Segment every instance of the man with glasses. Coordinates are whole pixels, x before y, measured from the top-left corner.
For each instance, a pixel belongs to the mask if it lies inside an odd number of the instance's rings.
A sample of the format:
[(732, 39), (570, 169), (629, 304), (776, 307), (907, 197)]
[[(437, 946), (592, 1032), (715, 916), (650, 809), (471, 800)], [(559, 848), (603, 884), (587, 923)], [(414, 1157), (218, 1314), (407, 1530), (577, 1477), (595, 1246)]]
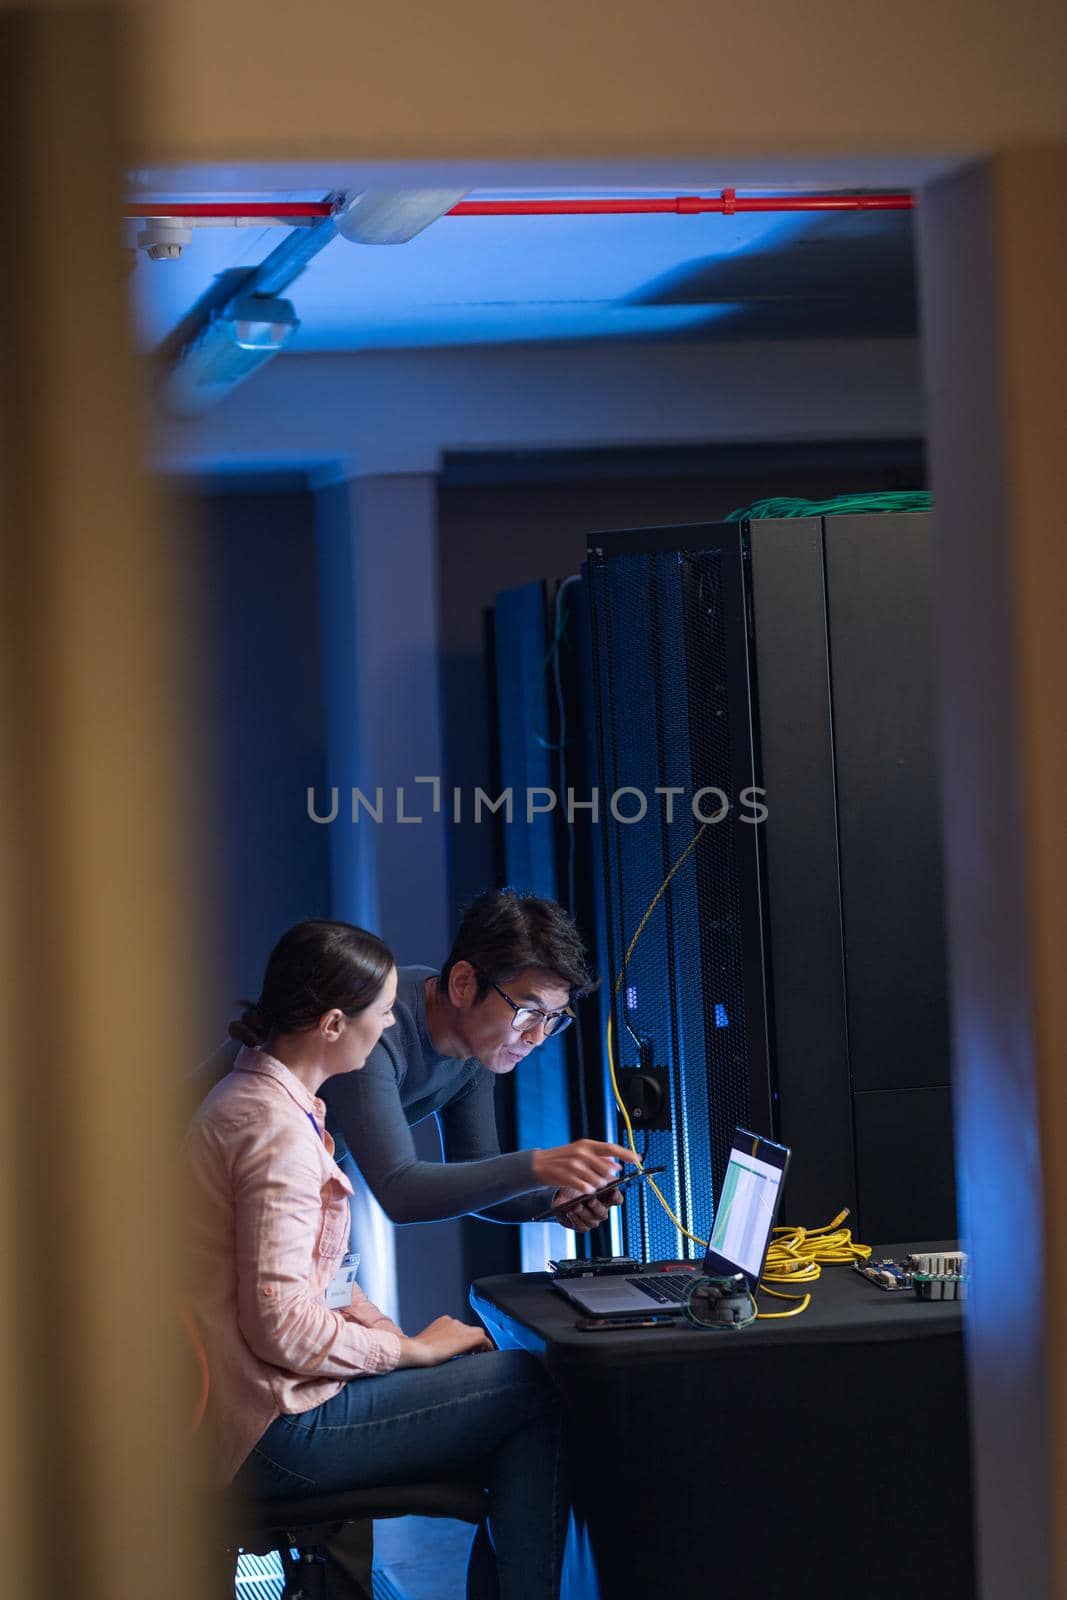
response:
[[(574, 1021), (573, 1005), (593, 987), (581, 939), (571, 918), (554, 902), (505, 890), (481, 895), (465, 911), (451, 951), (440, 973), (425, 967), (399, 968), (395, 1020), (360, 1072), (336, 1075), (322, 1087), (328, 1123), (339, 1151), (349, 1151), (368, 1186), (391, 1220), (402, 1223), (441, 1220), (473, 1213), (498, 1221), (523, 1222), (562, 1200), (575, 1200), (560, 1219), (577, 1231), (587, 1231), (602, 1222), (622, 1196), (583, 1200), (580, 1196), (611, 1181), (633, 1153), (614, 1144), (584, 1138), (556, 1148), (500, 1153), (493, 1096), (496, 1077), (512, 1072), (525, 1057)], [(444, 1160), (427, 1162), (417, 1155), (410, 1128), (432, 1114), (437, 1117)]]

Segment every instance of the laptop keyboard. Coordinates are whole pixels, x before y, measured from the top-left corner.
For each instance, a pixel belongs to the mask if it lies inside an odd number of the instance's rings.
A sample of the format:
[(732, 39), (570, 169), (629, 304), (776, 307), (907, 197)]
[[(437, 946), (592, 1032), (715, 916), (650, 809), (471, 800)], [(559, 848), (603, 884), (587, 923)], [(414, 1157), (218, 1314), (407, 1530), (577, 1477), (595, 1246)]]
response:
[(627, 1279), (629, 1283), (660, 1304), (684, 1304), (687, 1294), (695, 1279), (694, 1273), (664, 1273), (660, 1275)]

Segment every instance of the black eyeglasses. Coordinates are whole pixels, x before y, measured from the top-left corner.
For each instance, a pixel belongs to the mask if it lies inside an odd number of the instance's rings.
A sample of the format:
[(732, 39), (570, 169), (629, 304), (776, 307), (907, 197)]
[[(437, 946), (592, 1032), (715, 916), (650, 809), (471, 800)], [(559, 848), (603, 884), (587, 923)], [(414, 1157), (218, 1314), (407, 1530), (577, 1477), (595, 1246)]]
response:
[(493, 980), (488, 980), (495, 991), (513, 1010), (512, 1028), (522, 1035), (541, 1027), (546, 1038), (557, 1035), (566, 1029), (575, 1019), (575, 1014), (569, 1006), (560, 1012), (548, 1013), (542, 1010), (518, 1005)]

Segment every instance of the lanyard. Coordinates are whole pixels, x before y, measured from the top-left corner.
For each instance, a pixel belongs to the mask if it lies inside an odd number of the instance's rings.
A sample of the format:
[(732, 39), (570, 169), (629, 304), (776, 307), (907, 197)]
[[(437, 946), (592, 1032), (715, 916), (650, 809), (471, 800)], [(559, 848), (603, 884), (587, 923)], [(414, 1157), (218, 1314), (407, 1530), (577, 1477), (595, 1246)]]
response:
[(317, 1136), (322, 1140), (322, 1133), (314, 1116), (309, 1110), (306, 1114)]

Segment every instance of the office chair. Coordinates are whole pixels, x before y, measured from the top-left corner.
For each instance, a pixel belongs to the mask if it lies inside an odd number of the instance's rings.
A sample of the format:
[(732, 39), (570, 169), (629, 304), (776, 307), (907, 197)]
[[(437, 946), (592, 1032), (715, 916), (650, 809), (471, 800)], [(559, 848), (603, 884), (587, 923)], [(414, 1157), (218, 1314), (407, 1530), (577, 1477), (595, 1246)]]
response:
[[(349, 1522), (409, 1516), (437, 1517), (468, 1522), (478, 1529), (468, 1571), (468, 1600), (492, 1600), (497, 1591), (495, 1561), (486, 1526), (488, 1499), (481, 1485), (460, 1478), (390, 1486), (254, 1500), (230, 1490), (224, 1501), (225, 1552), (234, 1558), (242, 1551), (261, 1555), (277, 1552), (284, 1572), (283, 1600), (329, 1600), (323, 1545), (330, 1535)], [(194, 1318), (186, 1309), (182, 1316), (197, 1368), (197, 1392), (192, 1412), (190, 1433), (196, 1434), (205, 1415), (210, 1387), (210, 1375), (204, 1345)]]
[(244, 1501), (232, 1506), (226, 1547), (233, 1553), (241, 1550), (259, 1554), (277, 1551), (285, 1577), (283, 1600), (329, 1600), (326, 1566), (322, 1546), (332, 1533), (352, 1520), (376, 1520), (409, 1515), (460, 1520), (477, 1526), (476, 1547), (469, 1572), (471, 1600), (488, 1600), (495, 1587), (495, 1563), (484, 1527), (488, 1501), (481, 1487), (459, 1481), (431, 1482), (270, 1500)]

